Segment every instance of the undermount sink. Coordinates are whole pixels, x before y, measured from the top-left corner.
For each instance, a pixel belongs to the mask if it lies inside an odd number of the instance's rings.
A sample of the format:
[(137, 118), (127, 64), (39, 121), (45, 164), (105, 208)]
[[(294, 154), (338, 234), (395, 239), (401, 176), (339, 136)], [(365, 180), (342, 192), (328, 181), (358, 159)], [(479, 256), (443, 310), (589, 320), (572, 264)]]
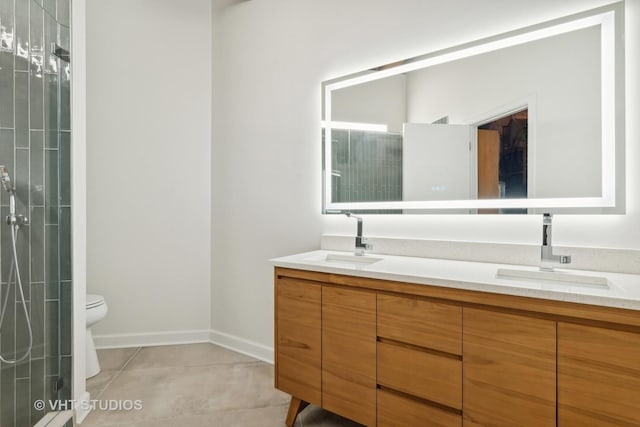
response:
[(521, 270), (513, 269), (507, 269), (499, 268), (497, 271), (497, 278), (515, 278), (559, 282), (563, 282), (577, 286), (588, 286), (608, 288), (608, 283), (606, 277), (582, 275), (564, 272), (552, 271)]
[(364, 266), (369, 265), (382, 260), (382, 258), (371, 256), (366, 255), (358, 256), (354, 255), (338, 254), (327, 254), (326, 256), (322, 256), (316, 260), (331, 263), (345, 264), (355, 266)]

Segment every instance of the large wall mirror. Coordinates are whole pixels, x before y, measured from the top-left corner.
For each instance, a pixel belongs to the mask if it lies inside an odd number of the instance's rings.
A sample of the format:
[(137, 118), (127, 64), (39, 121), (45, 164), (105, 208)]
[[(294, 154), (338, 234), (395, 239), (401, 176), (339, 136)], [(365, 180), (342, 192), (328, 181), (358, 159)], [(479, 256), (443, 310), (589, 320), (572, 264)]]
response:
[(622, 6), (617, 4), (426, 55), (363, 71), (323, 83), (323, 118), (322, 122), (324, 191), (323, 212), (359, 211), (374, 213), (538, 213), (543, 211), (593, 213), (619, 212), (624, 178), (623, 154), (624, 146), (624, 81), (622, 35)]

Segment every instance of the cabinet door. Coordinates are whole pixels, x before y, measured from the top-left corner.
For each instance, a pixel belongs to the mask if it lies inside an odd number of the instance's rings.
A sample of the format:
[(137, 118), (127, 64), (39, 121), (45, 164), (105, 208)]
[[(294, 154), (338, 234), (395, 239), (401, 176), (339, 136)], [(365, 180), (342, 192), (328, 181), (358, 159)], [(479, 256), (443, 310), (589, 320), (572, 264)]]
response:
[(279, 278), (276, 283), (276, 365), (275, 380), (277, 388), (299, 399), (320, 406), (321, 402), (321, 285), (303, 280), (287, 278)]
[(376, 425), (376, 294), (368, 292), (323, 286), (322, 293), (322, 406), (328, 410), (370, 427)]
[(562, 427), (573, 426), (579, 427), (592, 426), (602, 427), (609, 426), (640, 426), (640, 334), (564, 323), (558, 323), (558, 425)]
[(465, 427), (472, 426), (539, 427), (556, 425), (556, 323), (552, 321), (474, 309), (464, 308), (463, 313), (463, 414)]

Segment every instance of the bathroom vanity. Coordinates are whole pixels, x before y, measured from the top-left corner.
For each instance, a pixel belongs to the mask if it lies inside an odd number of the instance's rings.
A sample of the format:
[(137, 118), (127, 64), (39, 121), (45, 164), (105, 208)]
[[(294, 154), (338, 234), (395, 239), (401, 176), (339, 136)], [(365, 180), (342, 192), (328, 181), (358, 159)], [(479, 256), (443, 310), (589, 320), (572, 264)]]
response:
[[(621, 4), (610, 5), (383, 65), (322, 82), (323, 214), (346, 214), (357, 220), (356, 255), (346, 252), (318, 251), (275, 259), (275, 385), (292, 397), (286, 424), (292, 426), (300, 410), (311, 403), (367, 426), (640, 426), (640, 275), (550, 270), (572, 262), (570, 254), (554, 254), (551, 242), (551, 214), (544, 214), (542, 247), (536, 249), (542, 269), (493, 263), (364, 254), (367, 244), (362, 233), (362, 219), (350, 213), (599, 213), (624, 213), (624, 98), (617, 95), (624, 80), (624, 25)], [(580, 118), (575, 123), (590, 124), (581, 137), (563, 118), (568, 110)], [(472, 260), (484, 256), (477, 246), (468, 246), (454, 256)], [(518, 167), (501, 169), (501, 150), (518, 159)], [(506, 131), (505, 120), (523, 120), (514, 131)], [(521, 135), (513, 152), (505, 135)]]
[[(640, 275), (607, 273), (604, 285), (589, 280), (579, 283), (496, 277), (497, 270), (506, 266), (495, 264), (380, 255), (353, 256), (345, 252), (318, 251), (275, 259), (275, 386), (292, 396), (286, 423), (292, 426), (298, 414), (309, 402), (367, 426), (588, 426), (640, 426)], [(596, 274), (583, 271), (585, 278)]]

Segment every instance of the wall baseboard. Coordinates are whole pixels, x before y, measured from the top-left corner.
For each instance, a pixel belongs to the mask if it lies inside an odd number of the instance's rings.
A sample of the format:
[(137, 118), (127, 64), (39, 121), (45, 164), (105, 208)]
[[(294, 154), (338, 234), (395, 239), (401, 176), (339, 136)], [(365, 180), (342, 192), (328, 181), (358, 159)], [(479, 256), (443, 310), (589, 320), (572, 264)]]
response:
[(271, 347), (233, 335), (210, 329), (209, 342), (239, 353), (252, 357), (270, 364), (274, 364), (274, 349)]
[(112, 334), (94, 335), (94, 341), (97, 349), (103, 349), (173, 345), (200, 343), (208, 342), (257, 359), (270, 364), (274, 364), (274, 348), (237, 336), (214, 330), (192, 330), (190, 331), (179, 331), (157, 332), (125, 334)]
[(150, 332), (146, 333), (114, 334), (94, 335), (94, 342), (97, 349), (158, 346), (209, 342), (209, 330), (188, 330), (186, 331)]

